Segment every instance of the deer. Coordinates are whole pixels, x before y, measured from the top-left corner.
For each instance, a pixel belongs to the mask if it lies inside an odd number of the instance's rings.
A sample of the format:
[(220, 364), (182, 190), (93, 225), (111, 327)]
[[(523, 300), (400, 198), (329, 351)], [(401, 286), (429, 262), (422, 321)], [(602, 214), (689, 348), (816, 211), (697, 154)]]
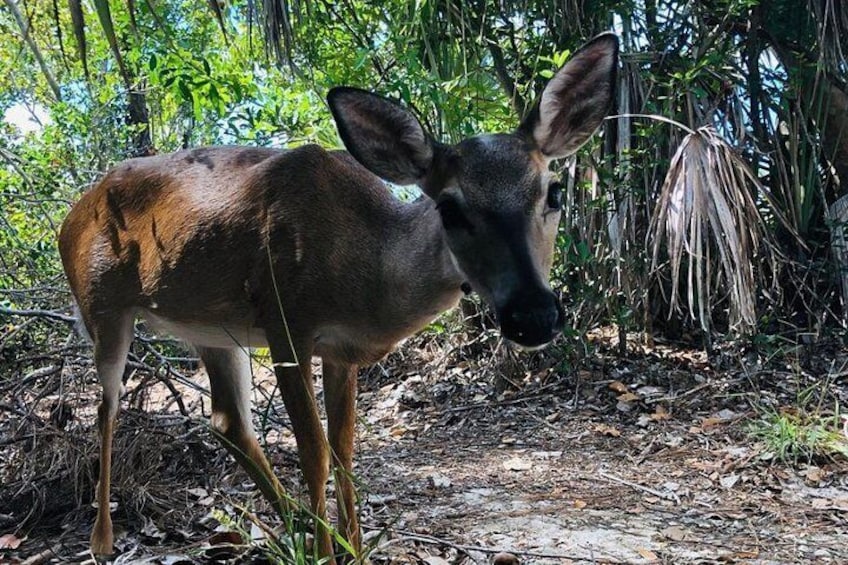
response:
[[(564, 311), (549, 282), (562, 206), (562, 186), (550, 164), (574, 153), (595, 133), (611, 110), (614, 100), (619, 47), (616, 35), (605, 32), (583, 46), (549, 79), (535, 105), (514, 132), (478, 134), (453, 145), (436, 141), (409, 109), (385, 97), (353, 87), (334, 87), (326, 98), (346, 151), (307, 145), (289, 149), (226, 146), (198, 148), (126, 160), (111, 168), (70, 210), (60, 229), (59, 251), (82, 324), (93, 342), (93, 361), (102, 391), (96, 420), (100, 438), (97, 512), (90, 539), (91, 552), (99, 558), (115, 555), (110, 500), (112, 444), (123, 386), (122, 380), (137, 320), (192, 345), (205, 367), (211, 389), (210, 429), (280, 514), (293, 506), (256, 438), (251, 415), (251, 348), (268, 347), (278, 387), (296, 440), (299, 464), (307, 489), (317, 552), (333, 564), (337, 558), (327, 517), (326, 486), (332, 474), (336, 486), (338, 531), (361, 560), (362, 546), (353, 473), (358, 368), (379, 361), (399, 343), (457, 304), (464, 292), (476, 292), (494, 313), (502, 338), (525, 349), (539, 349), (552, 341), (564, 324)], [(311, 358), (320, 358), (327, 426), (325, 434), (314, 391)], [(418, 186), (423, 195), (411, 203), (396, 198), (387, 183)]]

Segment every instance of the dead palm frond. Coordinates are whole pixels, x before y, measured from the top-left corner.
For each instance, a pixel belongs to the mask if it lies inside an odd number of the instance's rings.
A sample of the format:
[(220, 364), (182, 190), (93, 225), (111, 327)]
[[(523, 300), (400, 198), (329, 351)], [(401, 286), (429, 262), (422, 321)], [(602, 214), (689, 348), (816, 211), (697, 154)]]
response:
[(688, 134), (682, 141), (673, 158), (655, 208), (648, 236), (653, 243), (652, 271), (656, 274), (661, 246), (666, 246), (671, 273), (672, 292), (670, 302), (672, 311), (679, 308), (680, 278), (682, 267), (686, 267), (687, 305), (691, 316), (698, 321), (705, 332), (710, 332), (711, 308), (717, 294), (721, 292), (727, 294), (730, 328), (742, 332), (752, 329), (756, 322), (756, 290), (755, 263), (768, 234), (750, 188), (754, 185), (763, 195), (763, 188), (747, 165), (711, 127), (703, 127)]
[[(275, 59), (278, 64), (288, 63), (294, 71), (294, 64), (292, 56), (295, 44), (295, 24), (300, 17), (302, 7), (300, 0), (262, 0), (258, 18), (262, 23), (266, 48), (266, 53), (273, 53)], [(256, 10), (256, 2), (249, 2), (250, 10)]]
[(842, 324), (848, 327), (848, 195), (845, 195), (832, 204), (828, 210), (828, 217), (831, 235), (831, 249), (838, 273), (838, 277), (842, 293), (843, 307)]

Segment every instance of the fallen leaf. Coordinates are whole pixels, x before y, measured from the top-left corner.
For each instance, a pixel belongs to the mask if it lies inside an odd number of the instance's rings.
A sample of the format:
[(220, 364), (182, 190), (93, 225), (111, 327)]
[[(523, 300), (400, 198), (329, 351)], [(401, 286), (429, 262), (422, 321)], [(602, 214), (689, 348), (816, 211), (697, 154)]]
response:
[(406, 434), (410, 429), (402, 424), (397, 424), (390, 429), (389, 435), (393, 437), (400, 437)]
[(163, 541), (167, 536), (163, 531), (159, 529), (155, 522), (143, 516), (142, 517), (144, 524), (140, 531), (146, 537), (160, 541)]
[(603, 435), (615, 437), (619, 437), (621, 435), (621, 431), (614, 427), (606, 424), (598, 424), (593, 430)]
[(638, 395), (631, 392), (627, 392), (618, 396), (618, 402), (633, 402), (639, 400), (640, 397)]
[(719, 481), (721, 486), (726, 489), (730, 489), (737, 483), (740, 478), (738, 474), (732, 474), (722, 477)]
[(251, 522), (250, 531), (250, 540), (255, 543), (259, 541), (267, 538), (267, 532), (255, 523)]
[(587, 503), (583, 500), (579, 499), (575, 499), (577, 500), (574, 500), (574, 507), (578, 509), (582, 509), (586, 507)]
[(11, 549), (13, 550), (19, 547), (23, 540), (19, 538), (13, 534), (5, 534), (0, 537), (0, 549)]
[(704, 419), (701, 424), (701, 428), (705, 430), (720, 425), (732, 422), (742, 417), (742, 414), (737, 413), (728, 409), (724, 409)]
[(700, 429), (696, 428), (699, 432), (707, 430), (717, 426), (723, 422), (720, 419), (712, 417), (708, 417), (702, 421)]
[(665, 420), (669, 419), (671, 417), (669, 412), (661, 405), (657, 405), (654, 412), (650, 415), (650, 419), (654, 421), (658, 421)]
[(637, 552), (646, 560), (649, 562), (654, 562), (659, 560), (658, 556), (650, 550), (645, 548), (637, 548)]
[(207, 542), (210, 546), (204, 549), (203, 554), (205, 558), (218, 562), (232, 559), (237, 556), (237, 551), (236, 547), (244, 543), (244, 541), (239, 533), (231, 531), (223, 531), (215, 533), (208, 538)]
[(811, 466), (806, 469), (805, 475), (808, 481), (812, 483), (819, 483), (826, 477), (827, 473), (822, 468), (815, 466)]
[(629, 392), (628, 386), (621, 382), (616, 380), (612, 382), (607, 387), (615, 392), (622, 394), (628, 392)]
[(221, 532), (216, 532), (209, 537), (207, 541), (210, 545), (239, 545), (244, 542), (241, 535), (237, 532), (233, 531), (219, 531)]

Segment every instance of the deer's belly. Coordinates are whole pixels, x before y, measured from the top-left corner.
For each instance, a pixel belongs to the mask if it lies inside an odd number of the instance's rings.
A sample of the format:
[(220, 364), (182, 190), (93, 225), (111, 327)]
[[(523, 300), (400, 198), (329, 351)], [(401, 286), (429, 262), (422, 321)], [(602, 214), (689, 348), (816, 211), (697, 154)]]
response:
[(389, 341), (382, 339), (376, 339), (352, 328), (342, 326), (333, 325), (320, 327), (314, 336), (314, 355), (330, 361), (361, 365), (368, 365), (380, 360), (393, 350), (396, 345), (396, 341)]
[(140, 314), (156, 332), (172, 336), (197, 346), (221, 348), (240, 348), (267, 347), (267, 341), (265, 333), (261, 328), (252, 327), (246, 322), (227, 322), (219, 324), (212, 324), (201, 322), (176, 320), (153, 314), (149, 311), (145, 310)]

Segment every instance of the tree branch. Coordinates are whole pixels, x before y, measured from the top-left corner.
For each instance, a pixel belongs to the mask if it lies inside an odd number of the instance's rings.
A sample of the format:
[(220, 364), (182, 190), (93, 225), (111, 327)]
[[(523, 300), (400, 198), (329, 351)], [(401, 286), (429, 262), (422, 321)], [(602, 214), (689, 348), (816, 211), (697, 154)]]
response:
[(5, 3), (13, 15), (21, 31), (23, 38), (29, 46), (56, 100), (62, 102), (61, 92), (55, 77), (47, 65), (38, 46), (30, 34), (30, 28), (29, 23), (25, 20), (16, 3), (15, 0), (5, 0)]

